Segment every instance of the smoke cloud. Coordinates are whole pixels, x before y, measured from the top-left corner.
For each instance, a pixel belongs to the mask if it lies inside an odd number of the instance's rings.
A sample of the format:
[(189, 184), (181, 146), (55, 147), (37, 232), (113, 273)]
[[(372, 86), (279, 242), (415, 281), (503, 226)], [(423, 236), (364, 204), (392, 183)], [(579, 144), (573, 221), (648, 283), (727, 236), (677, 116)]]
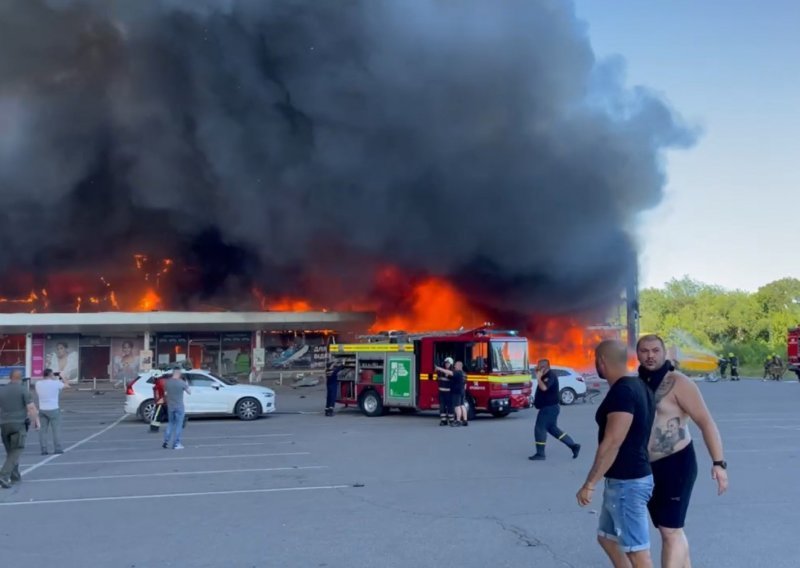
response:
[(637, 214), (660, 203), (664, 186), (663, 151), (692, 144), (693, 134), (661, 98), (642, 88), (626, 88), (621, 64), (596, 60), (584, 25), (567, 1), (307, 0), (7, 0), (0, 5), (0, 235), (0, 271), (37, 273), (112, 265), (140, 250), (179, 257), (197, 268), (198, 295), (207, 298), (259, 286), (267, 292), (290, 292), (330, 300), (370, 292), (376, 270), (391, 264), (411, 279), (428, 275), (447, 277), (477, 302), (499, 312), (571, 312), (598, 308), (617, 298), (627, 276), (636, 270)]

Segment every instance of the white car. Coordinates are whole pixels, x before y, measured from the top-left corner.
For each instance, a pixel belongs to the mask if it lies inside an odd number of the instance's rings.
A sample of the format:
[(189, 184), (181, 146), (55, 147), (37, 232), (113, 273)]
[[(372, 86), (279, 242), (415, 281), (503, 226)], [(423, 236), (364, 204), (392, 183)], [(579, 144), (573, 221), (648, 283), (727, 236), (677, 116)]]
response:
[[(559, 366), (551, 365), (551, 370), (557, 375), (559, 382), (559, 400), (562, 405), (571, 405), (579, 398), (585, 397), (587, 392), (587, 386), (584, 376), (571, 368)], [(535, 382), (535, 367), (531, 367), (531, 372)], [(536, 388), (534, 384), (533, 393), (531, 396), (531, 403), (533, 403), (533, 398)]]
[[(240, 385), (234, 381), (203, 370), (190, 370), (183, 373), (191, 389), (191, 394), (184, 394), (184, 403), (187, 415), (234, 415), (243, 420), (253, 420), (263, 415), (276, 412), (275, 391), (266, 387), (251, 385)], [(163, 376), (170, 376), (171, 372), (156, 371), (141, 375), (127, 387), (124, 410), (126, 414), (135, 415), (148, 423), (152, 418), (155, 408), (153, 389), (156, 379)]]

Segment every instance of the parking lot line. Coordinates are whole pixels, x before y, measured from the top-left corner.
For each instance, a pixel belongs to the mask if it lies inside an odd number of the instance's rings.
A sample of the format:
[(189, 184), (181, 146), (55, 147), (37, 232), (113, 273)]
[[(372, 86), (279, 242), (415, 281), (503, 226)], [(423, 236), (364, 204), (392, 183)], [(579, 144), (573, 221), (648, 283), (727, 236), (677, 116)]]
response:
[(325, 486), (295, 487), (261, 489), (196, 492), (161, 494), (135, 495), (108, 497), (92, 497), (67, 499), (37, 500), (14, 502), (0, 502), (0, 507), (5, 507), (71, 503), (113, 501), (138, 500), (210, 496), (256, 494), (287, 492), (298, 492), (343, 489), (351, 487), (350, 485), (329, 485)]
[[(195, 448), (228, 447), (251, 446), (258, 446), (266, 444), (279, 445), (289, 445), (295, 443), (291, 441), (263, 441), (259, 442), (247, 442), (235, 443), (213, 444), (186, 444), (186, 449)], [(113, 448), (86, 448), (74, 451), (78, 453), (91, 452), (138, 452), (145, 451), (149, 448), (133, 447), (122, 448), (117, 447)], [(153, 449), (161, 450), (161, 444), (153, 445)], [(154, 440), (155, 443), (161, 440)]]
[(74, 477), (47, 478), (30, 480), (26, 480), (26, 483), (60, 482), (75, 481), (90, 481), (111, 479), (134, 478), (203, 475), (234, 473), (243, 473), (304, 470), (327, 469), (328, 466), (321, 465), (319, 466), (300, 466), (261, 468), (236, 469), (222, 470), (209, 470), (178, 472), (170, 472), (139, 474), (123, 474), (100, 476)]
[[(288, 437), (294, 435), (290, 433), (275, 433), (271, 434), (232, 435), (204, 436), (197, 436), (191, 435), (191, 440), (212, 440), (260, 438), (277, 437)], [(118, 438), (108, 439), (108, 438), (94, 443), (143, 443), (152, 444), (154, 440), (160, 439), (158, 433), (144, 432), (150, 438), (146, 439), (138, 439), (134, 440)]]
[[(114, 422), (101, 430), (81, 440), (66, 448), (65, 449), (65, 453), (70, 451), (88, 442), (113, 428), (126, 418), (126, 415), (123, 415)], [(21, 471), (21, 475), (26, 475), (34, 471), (40, 467), (48, 464), (53, 460), (59, 457), (59, 454), (54, 454), (37, 463), (32, 465)]]
[[(248, 458), (284, 456), (292, 456), (309, 455), (311, 452), (287, 452), (285, 453), (274, 453), (252, 454), (203, 456), (182, 456), (159, 458), (150, 458), (114, 460), (81, 461), (73, 462), (66, 462), (60, 461), (53, 463), (49, 463), (46, 459), (34, 467), (46, 466), (50, 467), (57, 466), (92, 465), (122, 463), (136, 463), (166, 461), (192, 460), (213, 459)], [(174, 450), (168, 450), (174, 454)]]

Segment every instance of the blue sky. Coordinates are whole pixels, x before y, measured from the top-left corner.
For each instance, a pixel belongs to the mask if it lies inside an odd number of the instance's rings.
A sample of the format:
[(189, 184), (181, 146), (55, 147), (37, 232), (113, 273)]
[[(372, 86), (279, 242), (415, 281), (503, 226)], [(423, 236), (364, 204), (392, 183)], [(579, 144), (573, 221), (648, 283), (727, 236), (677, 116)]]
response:
[(629, 85), (641, 84), (660, 92), (689, 122), (700, 126), (703, 132), (694, 148), (668, 154), (666, 198), (658, 208), (642, 216), (641, 286), (650, 287), (685, 274), (702, 281), (736, 289), (753, 290), (777, 278), (800, 275), (800, 162), (800, 0), (574, 0), (576, 12), (588, 25), (588, 32), (598, 58), (621, 54), (627, 62)]

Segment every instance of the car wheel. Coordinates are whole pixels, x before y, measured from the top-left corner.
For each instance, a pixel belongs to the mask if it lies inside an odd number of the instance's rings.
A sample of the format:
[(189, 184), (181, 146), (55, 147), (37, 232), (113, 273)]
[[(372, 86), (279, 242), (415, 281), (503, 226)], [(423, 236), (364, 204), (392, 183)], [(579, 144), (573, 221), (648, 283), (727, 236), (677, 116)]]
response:
[(359, 405), (362, 411), (366, 416), (371, 417), (381, 416), (384, 412), (384, 409), (382, 401), (378, 393), (375, 390), (371, 389), (365, 392), (361, 397)]
[(139, 417), (145, 422), (150, 423), (153, 419), (156, 407), (155, 400), (153, 399), (146, 399), (140, 406), (138, 412)]
[(254, 420), (260, 416), (262, 412), (261, 406), (258, 400), (247, 397), (249, 398), (244, 398), (237, 402), (235, 409), (236, 416), (242, 420), (247, 421)]
[(574, 403), (576, 399), (576, 393), (573, 389), (569, 388), (564, 388), (559, 392), (560, 400), (561, 405), (570, 405)]

